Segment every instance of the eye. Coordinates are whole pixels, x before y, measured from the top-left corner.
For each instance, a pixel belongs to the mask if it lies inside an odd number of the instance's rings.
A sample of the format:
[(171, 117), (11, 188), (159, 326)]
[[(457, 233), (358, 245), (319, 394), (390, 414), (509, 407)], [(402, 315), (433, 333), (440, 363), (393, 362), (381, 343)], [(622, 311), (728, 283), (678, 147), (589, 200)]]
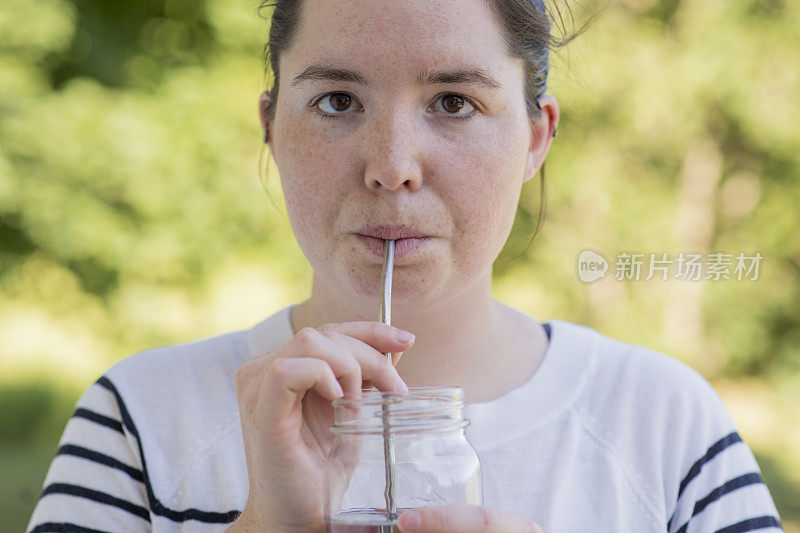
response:
[(443, 94), (437, 99), (437, 103), (441, 101), (441, 109), (443, 109), (446, 115), (456, 118), (462, 119), (471, 118), (475, 114), (470, 112), (475, 110), (475, 106), (466, 98), (457, 94)]
[(346, 114), (348, 110), (355, 101), (348, 93), (335, 92), (337, 93), (329, 93), (324, 95), (314, 102), (312, 105), (322, 111), (324, 117), (333, 116)]

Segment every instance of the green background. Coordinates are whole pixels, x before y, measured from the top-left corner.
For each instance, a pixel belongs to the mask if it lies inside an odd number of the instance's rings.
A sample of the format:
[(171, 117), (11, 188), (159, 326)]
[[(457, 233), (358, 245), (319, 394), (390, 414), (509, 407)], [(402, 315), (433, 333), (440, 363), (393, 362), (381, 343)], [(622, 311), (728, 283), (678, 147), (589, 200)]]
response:
[[(256, 114), (258, 93), (266, 87), (260, 57), (268, 26), (252, 0), (151, 0), (132, 2), (89, 0), (5, 0), (0, 7), (0, 531), (24, 530), (65, 424), (80, 393), (115, 361), (145, 348), (244, 328), (308, 294), (311, 272), (293, 238), (283, 205), (275, 167), (265, 162), (258, 177), (262, 142)], [(588, 325), (608, 335), (662, 351), (689, 363), (713, 383), (758, 459), (788, 532), (800, 532), (800, 279), (800, 74), (800, 3), (787, 0), (628, 0), (610, 4), (588, 32), (553, 57), (550, 86), (562, 106), (562, 121), (548, 161), (548, 217), (543, 232), (520, 257), (535, 224), (539, 197), (536, 179), (525, 186), (514, 231), (495, 269), (495, 296), (542, 320), (557, 318)], [(645, 280), (647, 261), (640, 280), (614, 280), (616, 257), (622, 252), (650, 254), (762, 254), (758, 280)], [(610, 262), (607, 278), (587, 285), (577, 277), (577, 257), (584, 248), (599, 252)]]

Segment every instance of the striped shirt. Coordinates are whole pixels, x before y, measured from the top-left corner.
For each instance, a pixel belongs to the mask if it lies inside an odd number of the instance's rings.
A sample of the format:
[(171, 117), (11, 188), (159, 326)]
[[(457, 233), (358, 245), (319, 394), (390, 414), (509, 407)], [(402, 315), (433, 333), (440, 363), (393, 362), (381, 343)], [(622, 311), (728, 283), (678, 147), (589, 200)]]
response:
[[(780, 520), (751, 451), (741, 439), (722, 402), (704, 378), (684, 364), (659, 352), (606, 337), (591, 329), (564, 321), (549, 321), (550, 344), (539, 368), (523, 385), (491, 401), (467, 404), (467, 435), (482, 463), (484, 505), (503, 508), (536, 521), (547, 533), (578, 532), (663, 532), (667, 533), (781, 531)], [(235, 370), (253, 356), (286, 343), (293, 335), (287, 307), (251, 329), (196, 342), (148, 350), (120, 361), (84, 392), (66, 427), (27, 530), (37, 532), (224, 531), (247, 501), (248, 481), (234, 381)]]

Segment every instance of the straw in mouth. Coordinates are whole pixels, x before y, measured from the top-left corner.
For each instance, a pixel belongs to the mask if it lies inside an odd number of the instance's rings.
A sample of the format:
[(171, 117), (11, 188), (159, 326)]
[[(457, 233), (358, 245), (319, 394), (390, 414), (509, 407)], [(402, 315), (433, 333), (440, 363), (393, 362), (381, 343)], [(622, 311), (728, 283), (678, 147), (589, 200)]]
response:
[(383, 263), (381, 281), (380, 303), (379, 310), (379, 320), (383, 323), (387, 325), (391, 323), (391, 294), (392, 280), (393, 264), (395, 245), (395, 240), (384, 240), (383, 255)]

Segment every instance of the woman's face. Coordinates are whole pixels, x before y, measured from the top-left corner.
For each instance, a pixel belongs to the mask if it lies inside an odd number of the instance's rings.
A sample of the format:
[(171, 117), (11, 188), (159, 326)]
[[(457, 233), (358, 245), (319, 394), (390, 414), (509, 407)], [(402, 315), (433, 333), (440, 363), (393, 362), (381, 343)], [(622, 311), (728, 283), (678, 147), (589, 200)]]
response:
[(456, 296), (488, 272), (510, 233), (523, 181), (532, 177), (541, 162), (532, 151), (532, 128), (525, 109), (522, 61), (508, 56), (486, 0), (304, 0), (298, 32), (289, 49), (280, 58), (280, 82), (275, 118), (270, 127), (270, 147), (280, 175), (293, 233), (316, 275), (343, 298), (377, 298), (382, 259), (358, 234), (364, 227), (388, 225), (414, 229), (428, 236), (417, 250), (403, 255), (396, 251), (393, 284), (394, 306)]

